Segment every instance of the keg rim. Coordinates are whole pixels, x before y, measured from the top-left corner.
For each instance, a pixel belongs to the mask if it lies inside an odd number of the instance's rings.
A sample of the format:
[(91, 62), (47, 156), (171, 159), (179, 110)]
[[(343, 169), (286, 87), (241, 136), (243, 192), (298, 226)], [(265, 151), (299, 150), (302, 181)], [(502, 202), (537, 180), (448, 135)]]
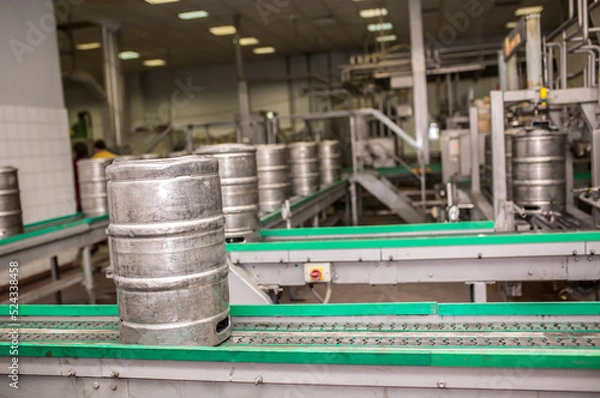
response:
[(301, 148), (316, 147), (317, 145), (317, 143), (313, 141), (299, 141), (288, 144), (289, 149), (290, 148)]
[(339, 145), (340, 141), (338, 140), (322, 140), (324, 141), (320, 141), (319, 145), (324, 145), (322, 146), (329, 145)]
[(288, 145), (280, 143), (276, 143), (274, 144), (259, 144), (255, 145), (257, 152), (266, 152), (272, 150), (277, 150), (286, 149)]
[(202, 146), (193, 151), (193, 154), (200, 155), (210, 155), (229, 154), (249, 152), (256, 152), (256, 148), (252, 145), (235, 143), (227, 143), (223, 144), (208, 145)]
[[(106, 168), (107, 181), (133, 181), (151, 179), (170, 179), (180, 177), (207, 177), (213, 175), (218, 175), (219, 168), (217, 159), (200, 156), (191, 155), (182, 157), (168, 158), (146, 159), (136, 159), (114, 162)], [(156, 176), (156, 172), (160, 172), (161, 176)]]
[(18, 169), (17, 168), (13, 166), (8, 165), (6, 166), (0, 166), (0, 173), (9, 173), (18, 171)]
[(108, 164), (112, 163), (116, 158), (115, 159), (111, 158), (82, 158), (84, 159), (79, 159), (77, 162), (78, 166), (80, 164), (96, 164), (100, 165), (105, 163)]
[(523, 138), (547, 136), (555, 136), (553, 137), (566, 136), (567, 133), (556, 130), (551, 130), (536, 128), (531, 130), (523, 129), (519, 131), (512, 134), (515, 138)]

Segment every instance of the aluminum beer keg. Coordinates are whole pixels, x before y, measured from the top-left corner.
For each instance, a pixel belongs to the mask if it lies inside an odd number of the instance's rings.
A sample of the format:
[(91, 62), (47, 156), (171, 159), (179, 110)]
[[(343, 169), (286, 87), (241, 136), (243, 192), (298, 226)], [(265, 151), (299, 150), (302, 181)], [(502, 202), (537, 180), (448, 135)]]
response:
[(258, 179), (259, 201), (260, 211), (266, 213), (274, 212), (280, 209), (285, 200), (289, 198), (290, 194), (290, 178), (288, 160), (288, 151), (286, 145), (282, 144), (269, 144), (265, 145), (256, 145), (256, 156)]
[(288, 145), (290, 162), (292, 189), (293, 195), (307, 196), (318, 190), (319, 186), (319, 169), (318, 148), (316, 142), (296, 142)]
[(17, 169), (10, 166), (0, 167), (0, 239), (13, 235), (19, 234), (23, 232), (23, 225), (19, 186), (18, 182)]
[(91, 159), (82, 159), (77, 162), (78, 174), (78, 180), (81, 203), (82, 210), (86, 216), (91, 217), (99, 216), (107, 214), (108, 210), (107, 199), (107, 192), (106, 167), (112, 163), (114, 159), (100, 158), (95, 158)]
[(230, 336), (228, 276), (224, 237), (224, 222), (217, 160), (193, 156), (168, 159), (137, 160), (116, 162), (107, 168), (110, 223), (108, 229), (110, 252), (118, 298), (121, 343), (129, 344), (162, 345), (218, 345)]
[(141, 160), (142, 159), (157, 159), (162, 157), (159, 154), (155, 153), (148, 153), (140, 155)]
[(527, 211), (531, 212), (552, 210), (558, 212), (564, 212), (566, 208), (566, 166), (565, 162), (566, 144), (566, 134), (542, 129), (537, 129), (530, 131), (522, 131), (513, 135), (512, 155), (513, 171), (514, 201)]
[(259, 201), (256, 159), (256, 150), (252, 145), (236, 144), (221, 144), (200, 147), (194, 154), (218, 159), (223, 203), (223, 210), (226, 219), (225, 230), (225, 235), (228, 241), (234, 242), (258, 240), (260, 227), (258, 213)]
[(319, 143), (319, 153), (320, 175), (321, 187), (326, 186), (331, 184), (340, 180), (341, 174), (341, 148), (338, 140), (326, 140)]

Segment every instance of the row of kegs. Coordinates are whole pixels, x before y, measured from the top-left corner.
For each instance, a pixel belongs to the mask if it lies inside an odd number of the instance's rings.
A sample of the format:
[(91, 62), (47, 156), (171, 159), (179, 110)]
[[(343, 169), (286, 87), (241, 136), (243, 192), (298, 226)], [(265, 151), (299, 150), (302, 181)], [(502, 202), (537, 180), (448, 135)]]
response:
[[(223, 208), (227, 221), (225, 230), (228, 241), (252, 241), (258, 239), (259, 229), (259, 214), (271, 213), (280, 209), (285, 201), (292, 196), (306, 196), (340, 179), (341, 169), (341, 152), (339, 142), (329, 140), (318, 143), (312, 142), (298, 142), (287, 145), (281, 144), (271, 144), (254, 146), (242, 144), (225, 144), (204, 146), (195, 151), (194, 154), (218, 159), (222, 194)], [(87, 216), (96, 216), (108, 213), (106, 186), (106, 167), (114, 160), (110, 159), (85, 159), (77, 162), (82, 210)], [(122, 156), (116, 159), (116, 162), (139, 159), (139, 157)], [(169, 154), (171, 158), (188, 155), (187, 152)], [(146, 157), (141, 159), (151, 159), (159, 156)]]
[[(561, 213), (566, 210), (566, 134), (545, 129), (535, 129), (513, 128), (505, 131), (506, 178), (507, 194), (507, 200), (514, 202), (530, 213), (552, 211)], [(492, 139), (490, 135), (486, 135), (485, 142), (484, 188), (493, 193)]]

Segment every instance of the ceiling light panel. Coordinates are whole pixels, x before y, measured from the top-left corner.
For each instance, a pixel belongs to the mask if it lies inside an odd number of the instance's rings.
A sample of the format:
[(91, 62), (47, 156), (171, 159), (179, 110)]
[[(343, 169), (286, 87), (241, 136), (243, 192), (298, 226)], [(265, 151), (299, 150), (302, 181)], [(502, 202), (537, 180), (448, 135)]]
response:
[(262, 55), (263, 54), (270, 54), (275, 52), (275, 48), (273, 47), (258, 47), (260, 48), (256, 48), (252, 51), (256, 54)]
[(393, 27), (392, 23), (386, 22), (385, 23), (371, 24), (368, 25), (368, 31), (373, 32), (391, 30)]
[(255, 45), (259, 44), (259, 40), (257, 38), (253, 37), (245, 37), (239, 39), (239, 42), (241, 46), (248, 46)]
[(143, 61), (143, 64), (146, 66), (152, 67), (163, 66), (166, 64), (165, 60), (161, 59), (149, 59), (151, 60), (147, 60)]
[(209, 28), (210, 33), (214, 35), (220, 36), (225, 35), (231, 35), (236, 33), (236, 29), (234, 26), (230, 25), (226, 25), (222, 26), (217, 26)]
[(190, 20), (204, 18), (208, 17), (208, 12), (201, 10), (197, 10), (199, 11), (193, 11), (183, 12), (178, 14), (178, 18), (182, 19), (183, 20)]
[(359, 15), (363, 18), (372, 18), (376, 17), (387, 16), (389, 11), (385, 8), (371, 8), (373, 9), (368, 9), (360, 10)]
[(75, 46), (77, 50), (83, 50), (81, 51), (97, 49), (101, 47), (101, 43), (99, 42), (91, 42), (89, 43), (84, 43), (76, 44), (76, 46)]
[(397, 40), (397, 36), (395, 35), (385, 35), (383, 36), (378, 36), (376, 39), (377, 42), (386, 42), (395, 41)]
[(123, 60), (127, 60), (136, 59), (140, 57), (140, 55), (138, 52), (132, 51), (124, 51), (119, 53), (119, 58)]

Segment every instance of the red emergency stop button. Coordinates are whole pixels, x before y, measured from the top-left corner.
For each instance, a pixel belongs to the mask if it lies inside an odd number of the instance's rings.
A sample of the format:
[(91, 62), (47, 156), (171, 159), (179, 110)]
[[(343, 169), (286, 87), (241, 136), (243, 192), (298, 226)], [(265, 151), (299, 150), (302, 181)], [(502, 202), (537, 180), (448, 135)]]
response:
[(316, 269), (315, 269), (310, 272), (310, 277), (314, 280), (318, 280), (322, 279), (322, 274), (320, 270)]

